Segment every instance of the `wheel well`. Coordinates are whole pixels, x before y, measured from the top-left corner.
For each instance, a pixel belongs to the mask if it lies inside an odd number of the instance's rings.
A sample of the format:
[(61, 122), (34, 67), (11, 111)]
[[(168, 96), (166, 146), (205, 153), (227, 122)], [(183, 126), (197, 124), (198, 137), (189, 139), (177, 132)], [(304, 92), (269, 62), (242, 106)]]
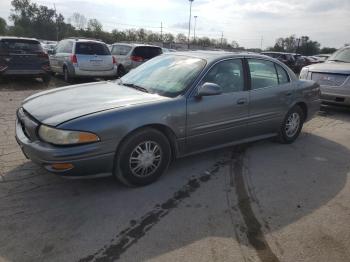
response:
[(296, 105), (300, 107), (303, 111), (304, 115), (304, 120), (307, 119), (308, 115), (307, 117), (307, 110), (308, 112), (307, 107), (307, 105), (303, 102), (298, 102)]
[(152, 128), (164, 134), (168, 140), (170, 144), (172, 156), (173, 159), (175, 159), (177, 155), (178, 149), (176, 140), (176, 136), (174, 132), (168, 126), (161, 124), (148, 124), (150, 125), (146, 125), (133, 130), (126, 135), (120, 142), (118, 148), (122, 144), (125, 139), (135, 132), (147, 128)]

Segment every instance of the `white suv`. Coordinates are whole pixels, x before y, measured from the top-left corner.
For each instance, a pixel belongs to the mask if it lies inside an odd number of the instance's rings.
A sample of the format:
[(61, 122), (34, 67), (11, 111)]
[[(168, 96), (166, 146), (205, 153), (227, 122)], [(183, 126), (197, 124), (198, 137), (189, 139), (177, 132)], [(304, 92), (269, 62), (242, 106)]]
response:
[(100, 41), (85, 39), (73, 38), (69, 38), (60, 41), (50, 56), (50, 62), (53, 73), (63, 74), (65, 82), (71, 82), (73, 78), (88, 77), (94, 77), (113, 78), (117, 76), (116, 60), (111, 54), (107, 45)]

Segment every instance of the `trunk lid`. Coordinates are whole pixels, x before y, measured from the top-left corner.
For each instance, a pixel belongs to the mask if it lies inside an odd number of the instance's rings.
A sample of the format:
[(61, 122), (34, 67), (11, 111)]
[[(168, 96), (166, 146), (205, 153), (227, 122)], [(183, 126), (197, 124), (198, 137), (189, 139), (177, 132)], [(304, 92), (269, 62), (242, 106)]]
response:
[(92, 71), (99, 71), (112, 70), (114, 65), (112, 56), (108, 48), (105, 44), (96, 42), (82, 41), (84, 42), (77, 42), (75, 52), (79, 69), (83, 70)]

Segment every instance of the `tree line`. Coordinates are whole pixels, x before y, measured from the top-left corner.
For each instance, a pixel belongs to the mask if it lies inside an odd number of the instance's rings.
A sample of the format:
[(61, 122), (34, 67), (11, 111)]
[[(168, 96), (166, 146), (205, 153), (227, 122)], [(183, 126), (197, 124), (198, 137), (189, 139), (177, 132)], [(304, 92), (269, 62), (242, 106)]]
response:
[[(163, 43), (168, 44), (176, 42), (176, 43), (187, 44), (188, 40), (186, 35), (181, 33), (174, 35), (170, 33), (162, 33), (144, 29), (124, 29), (126, 30), (115, 29), (110, 32), (104, 30), (101, 22), (96, 19), (89, 19), (79, 13), (75, 13), (66, 20), (62, 14), (53, 9), (43, 5), (39, 5), (28, 0), (11, 0), (12, 7), (9, 19), (14, 25), (7, 25), (6, 20), (0, 17), (0, 35), (6, 35), (28, 37), (32, 37), (47, 40), (58, 40), (69, 37), (83, 37), (100, 39), (106, 43), (123, 42)], [(320, 48), (320, 43), (313, 41), (307, 36), (303, 36), (298, 38), (294, 35), (289, 37), (277, 39), (275, 45), (267, 49), (271, 51), (278, 51), (298, 53), (305, 55), (313, 55), (319, 53), (330, 53), (336, 50), (332, 48)], [(217, 39), (206, 37), (199, 37), (190, 41), (190, 45), (202, 47), (242, 50), (245, 50), (235, 41), (228, 42), (226, 38)], [(248, 51), (263, 51), (257, 48)]]

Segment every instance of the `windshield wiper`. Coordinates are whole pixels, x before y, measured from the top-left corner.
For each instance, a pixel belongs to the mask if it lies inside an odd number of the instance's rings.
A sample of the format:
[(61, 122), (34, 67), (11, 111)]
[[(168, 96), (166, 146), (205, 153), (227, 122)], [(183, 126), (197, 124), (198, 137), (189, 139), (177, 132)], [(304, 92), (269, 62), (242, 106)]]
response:
[(119, 83), (125, 86), (133, 88), (143, 92), (149, 93), (149, 92), (146, 88), (130, 83), (125, 83), (121, 82)]

